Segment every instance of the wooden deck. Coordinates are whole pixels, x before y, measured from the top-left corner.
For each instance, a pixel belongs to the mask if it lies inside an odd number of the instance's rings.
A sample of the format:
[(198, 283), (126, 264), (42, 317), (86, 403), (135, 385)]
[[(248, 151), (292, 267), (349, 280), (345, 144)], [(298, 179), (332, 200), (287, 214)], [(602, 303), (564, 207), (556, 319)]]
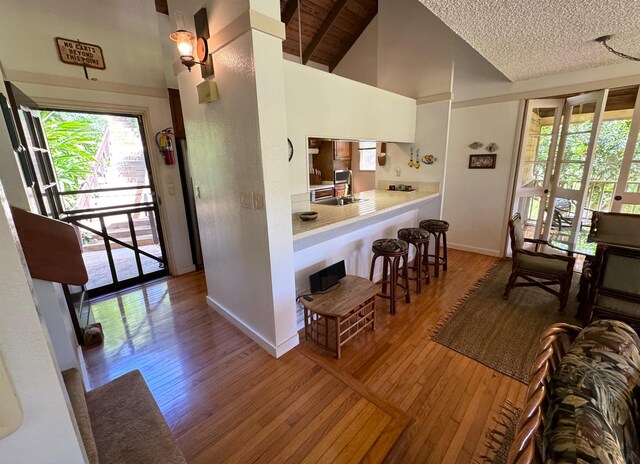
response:
[(206, 288), (202, 272), (152, 283), (93, 303), (94, 316), (104, 325), (105, 345), (84, 351), (93, 388), (134, 368), (140, 369), (189, 462), (202, 463), (236, 462), (321, 463), (387, 462), (392, 463), (469, 463), (484, 451), (484, 438), (500, 406), (508, 400), (522, 405), (526, 386), (428, 339), (429, 328), (496, 262), (494, 258), (450, 250), (449, 270), (426, 286), (420, 296), (412, 294), (412, 304), (398, 303), (397, 316), (389, 316), (387, 300), (378, 300), (377, 331), (365, 331), (344, 346), (340, 361), (308, 341), (276, 361), (205, 303)]

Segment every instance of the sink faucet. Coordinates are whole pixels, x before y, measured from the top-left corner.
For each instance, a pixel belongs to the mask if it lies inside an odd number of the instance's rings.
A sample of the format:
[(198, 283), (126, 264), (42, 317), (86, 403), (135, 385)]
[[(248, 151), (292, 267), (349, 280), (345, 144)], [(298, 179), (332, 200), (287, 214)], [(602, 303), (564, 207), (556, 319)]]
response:
[(353, 183), (353, 175), (352, 170), (348, 170), (348, 179), (346, 191), (345, 196), (347, 196), (352, 199), (354, 198)]

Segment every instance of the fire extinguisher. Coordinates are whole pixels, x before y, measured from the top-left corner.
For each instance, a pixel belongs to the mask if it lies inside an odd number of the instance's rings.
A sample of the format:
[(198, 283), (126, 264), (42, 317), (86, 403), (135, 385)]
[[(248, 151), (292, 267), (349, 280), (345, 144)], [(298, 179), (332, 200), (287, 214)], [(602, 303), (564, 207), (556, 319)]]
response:
[(166, 165), (176, 165), (176, 158), (175, 153), (173, 147), (172, 136), (173, 134), (171, 128), (168, 128), (161, 131), (156, 134), (156, 142), (158, 146), (160, 152), (164, 159)]

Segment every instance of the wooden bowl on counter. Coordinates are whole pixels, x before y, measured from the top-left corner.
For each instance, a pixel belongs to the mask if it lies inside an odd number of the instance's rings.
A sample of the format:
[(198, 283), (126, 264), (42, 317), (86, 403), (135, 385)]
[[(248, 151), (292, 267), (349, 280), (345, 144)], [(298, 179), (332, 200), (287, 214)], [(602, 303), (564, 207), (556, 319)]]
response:
[(305, 211), (307, 212), (302, 212), (298, 215), (301, 220), (305, 222), (316, 220), (318, 216), (318, 212), (312, 211)]

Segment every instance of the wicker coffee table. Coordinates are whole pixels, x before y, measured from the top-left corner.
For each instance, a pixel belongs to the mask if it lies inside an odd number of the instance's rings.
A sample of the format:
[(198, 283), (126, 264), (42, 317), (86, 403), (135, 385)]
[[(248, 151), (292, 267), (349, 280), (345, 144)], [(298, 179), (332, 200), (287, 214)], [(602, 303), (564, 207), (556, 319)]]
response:
[(335, 353), (338, 360), (341, 355), (341, 347), (358, 333), (370, 326), (375, 331), (375, 296), (379, 291), (379, 287), (369, 280), (356, 276), (348, 275), (340, 281), (340, 286), (334, 290), (321, 294), (314, 294), (300, 300), (304, 306), (305, 339), (312, 340), (324, 348)]

